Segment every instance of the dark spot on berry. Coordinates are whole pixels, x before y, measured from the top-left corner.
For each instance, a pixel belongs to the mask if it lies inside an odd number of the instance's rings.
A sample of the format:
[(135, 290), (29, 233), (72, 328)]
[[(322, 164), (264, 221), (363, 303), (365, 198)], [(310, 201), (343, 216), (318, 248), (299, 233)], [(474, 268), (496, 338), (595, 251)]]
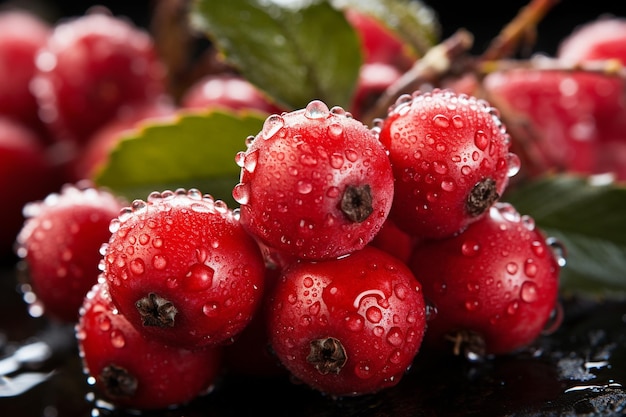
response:
[(154, 293), (151, 293), (136, 302), (136, 307), (142, 318), (143, 326), (169, 327), (173, 327), (175, 323), (175, 317), (178, 311), (172, 303), (166, 299)]
[(306, 359), (310, 363), (323, 375), (330, 373), (338, 374), (346, 363), (347, 357), (344, 347), (338, 339), (331, 337), (321, 339), (315, 339), (310, 342), (310, 352)]
[(107, 395), (113, 398), (117, 398), (130, 397), (134, 395), (137, 389), (138, 384), (137, 379), (124, 368), (113, 364), (111, 364), (103, 368), (99, 376)]
[(466, 203), (466, 210), (469, 215), (473, 217), (479, 216), (495, 203), (500, 197), (496, 190), (496, 182), (490, 178), (486, 178), (476, 183), (468, 196)]
[(354, 222), (360, 223), (367, 219), (373, 211), (372, 201), (371, 188), (368, 184), (360, 186), (347, 186), (343, 194), (341, 202), (341, 211), (345, 214), (347, 218)]

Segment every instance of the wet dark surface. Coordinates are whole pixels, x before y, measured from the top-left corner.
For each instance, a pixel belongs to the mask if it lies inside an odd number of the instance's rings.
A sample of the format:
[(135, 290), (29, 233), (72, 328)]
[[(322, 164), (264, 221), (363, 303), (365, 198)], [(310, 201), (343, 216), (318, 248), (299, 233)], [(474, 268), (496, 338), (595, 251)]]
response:
[[(321, 395), (284, 377), (265, 378), (223, 377), (213, 391), (186, 406), (175, 409), (141, 414), (153, 416), (242, 416), (266, 414), (276, 416), (433, 416), (447, 417), (466, 416), (626, 416), (626, 301), (597, 301), (568, 299), (563, 301), (565, 320), (555, 333), (540, 338), (534, 346), (515, 355), (494, 358), (480, 362), (469, 362), (461, 358), (424, 352), (420, 352), (412, 369), (396, 387), (377, 394), (351, 398), (335, 399)], [(0, 280), (0, 352), (3, 358), (9, 357), (19, 347), (43, 340), (50, 348), (42, 361), (26, 362), (20, 370), (7, 374), (0, 382), (0, 416), (32, 416), (57, 417), (122, 416), (138, 414), (110, 408), (95, 395), (82, 372), (76, 348), (72, 326), (52, 323), (43, 317), (35, 318), (29, 315), (27, 302), (23, 301), (15, 268), (4, 266)]]

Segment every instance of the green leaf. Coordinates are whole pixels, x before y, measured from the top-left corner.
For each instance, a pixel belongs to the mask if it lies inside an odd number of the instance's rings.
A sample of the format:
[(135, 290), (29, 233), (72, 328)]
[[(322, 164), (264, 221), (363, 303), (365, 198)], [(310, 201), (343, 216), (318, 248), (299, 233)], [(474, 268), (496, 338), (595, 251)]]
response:
[(323, 100), (329, 107), (336, 106), (348, 107), (355, 89), (362, 58), (358, 36), (340, 11), (336, 10), (326, 1), (299, 1), (290, 3), (267, 0), (195, 0), (192, 7), (192, 21), (213, 40), (229, 62), (239, 69), (244, 77), (284, 106), (294, 109), (304, 108), (313, 99)]
[(562, 269), (561, 281), (563, 291), (584, 293), (592, 295), (619, 296), (626, 296), (626, 188), (625, 184), (606, 181), (607, 177), (599, 176), (586, 177), (564, 174), (545, 177), (512, 189), (505, 194), (504, 199), (514, 205), (521, 214), (529, 214), (547, 235), (555, 238), (564, 245), (567, 255), (567, 265)]
[(396, 33), (414, 52), (417, 57), (421, 57), (433, 46), (439, 43), (442, 29), (436, 13), (433, 9), (421, 1), (417, 0), (333, 0), (333, 4), (338, 8), (351, 8), (375, 17), (389, 29)]
[(180, 114), (173, 122), (160, 122), (144, 125), (136, 134), (124, 137), (110, 154), (108, 162), (94, 179), (96, 184), (107, 187), (130, 200), (138, 198), (145, 199), (151, 191), (160, 191), (179, 188), (197, 188), (202, 192), (233, 205), (234, 201), (231, 194), (232, 188), (238, 181), (240, 169), (235, 162), (235, 156), (238, 151), (245, 149), (245, 139), (251, 135), (256, 135), (261, 129), (266, 116), (255, 113), (238, 113), (222, 111), (213, 111), (206, 113), (189, 112)]

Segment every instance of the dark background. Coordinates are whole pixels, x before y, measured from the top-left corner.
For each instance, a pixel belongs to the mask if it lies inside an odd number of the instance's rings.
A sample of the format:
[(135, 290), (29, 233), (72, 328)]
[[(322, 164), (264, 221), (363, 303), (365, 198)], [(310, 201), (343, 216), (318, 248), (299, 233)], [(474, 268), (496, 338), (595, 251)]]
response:
[[(443, 30), (443, 39), (461, 27), (475, 34), (474, 52), (479, 52), (485, 49), (491, 39), (531, 0), (476, 0), (472, 1), (462, 0), (422, 0), (423, 3), (431, 7), (437, 14)], [(626, 0), (595, 0), (591, 1), (569, 0), (547, 0), (555, 4), (539, 25), (535, 51), (553, 54), (556, 50), (559, 40), (571, 32), (576, 26), (606, 13), (626, 17)], [(95, 5), (105, 5), (115, 14), (128, 16), (137, 24), (144, 27), (149, 25), (151, 11), (160, 0), (133, 0), (117, 1), (113, 0), (91, 1), (47, 0), (0, 0), (0, 7), (10, 5), (37, 10), (51, 21), (65, 17), (83, 14), (86, 10)]]

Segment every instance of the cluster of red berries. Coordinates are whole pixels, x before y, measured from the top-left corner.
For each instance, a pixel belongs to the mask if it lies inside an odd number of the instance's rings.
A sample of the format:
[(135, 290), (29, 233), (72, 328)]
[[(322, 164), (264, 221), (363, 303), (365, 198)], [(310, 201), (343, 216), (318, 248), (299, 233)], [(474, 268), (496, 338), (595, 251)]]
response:
[[(246, 149), (233, 157), (241, 169), (240, 182), (232, 189), (236, 209), (196, 189), (165, 190), (128, 204), (107, 191), (77, 182), (23, 208), (27, 219), (17, 238), (17, 253), (27, 263), (33, 291), (51, 317), (76, 322), (76, 336), (85, 373), (106, 399), (123, 408), (150, 409), (181, 405), (210, 390), (223, 372), (284, 373), (331, 397), (370, 394), (398, 384), (422, 349), (447, 349), (474, 358), (513, 352), (532, 343), (553, 320), (558, 311), (559, 245), (546, 238), (531, 219), (500, 199), (521, 163), (511, 148), (511, 139), (496, 109), (483, 100), (441, 88), (401, 96), (385, 116), (368, 128), (353, 112), (314, 99), (303, 109), (282, 112), (252, 88), (259, 109), (269, 113), (260, 132), (245, 139)], [(143, 52), (128, 52), (141, 59), (128, 66), (138, 74), (151, 74), (161, 81), (131, 83), (134, 88), (111, 88), (122, 84), (97, 77), (113, 66), (118, 77), (124, 78), (120, 57), (98, 63), (85, 51), (119, 51), (106, 41), (111, 30), (90, 31), (111, 16), (93, 16), (91, 24), (70, 22), (56, 29), (59, 37), (37, 56), (40, 110), (59, 143), (71, 144), (84, 168), (71, 168), (77, 178), (89, 177), (112, 145), (111, 129), (118, 133), (148, 115), (173, 113), (149, 108), (163, 93), (160, 70), (145, 37), (124, 45), (144, 45)], [(81, 117), (86, 97), (66, 81), (77, 75), (76, 60), (85, 57), (85, 83), (94, 94), (90, 121)], [(228, 87), (245, 81), (229, 75), (202, 80)], [(209, 107), (208, 100), (200, 104), (189, 89), (188, 107)], [(119, 99), (98, 108), (103, 97)], [(145, 87), (135, 100), (134, 87)], [(80, 47), (98, 41), (100, 48)], [(99, 265), (97, 278), (90, 267)]]

